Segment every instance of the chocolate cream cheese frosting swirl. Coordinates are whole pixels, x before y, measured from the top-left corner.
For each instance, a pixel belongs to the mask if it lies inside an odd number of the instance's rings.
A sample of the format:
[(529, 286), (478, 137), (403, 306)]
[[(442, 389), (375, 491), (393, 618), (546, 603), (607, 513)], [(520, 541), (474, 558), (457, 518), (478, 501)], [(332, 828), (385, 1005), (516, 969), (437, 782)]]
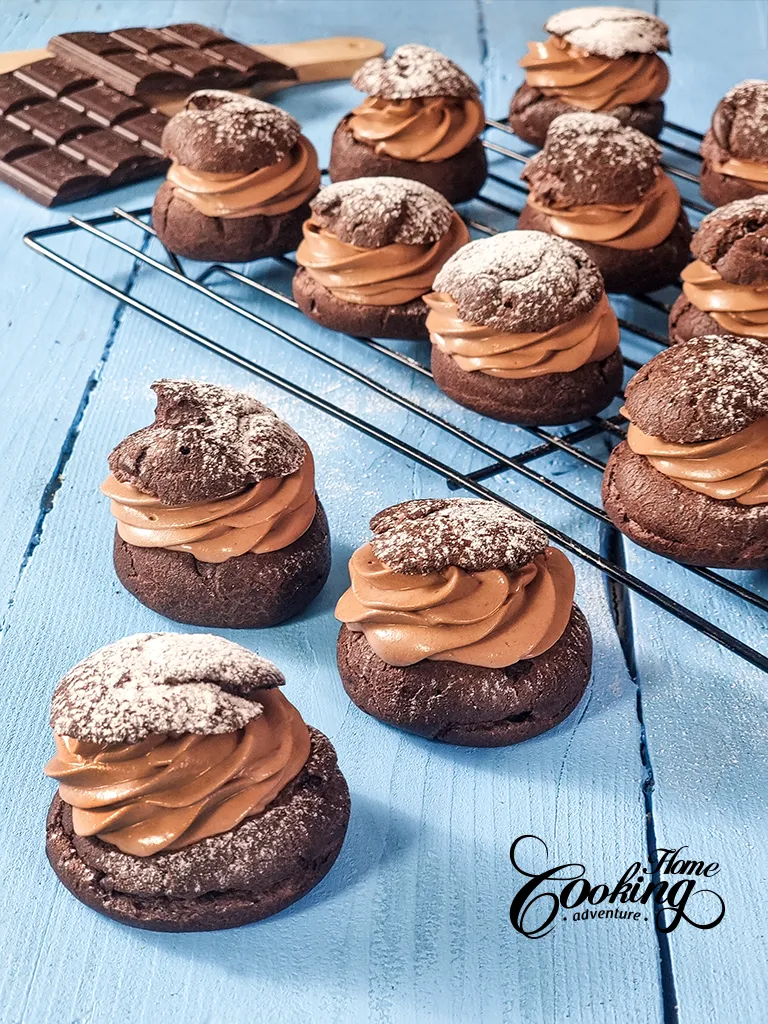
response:
[(158, 633), (130, 636), (89, 656), (66, 675), (54, 693), (51, 718), (57, 752), (44, 771), (59, 782), (59, 797), (71, 806), (74, 832), (79, 836), (94, 836), (125, 853), (140, 857), (177, 850), (236, 827), (243, 820), (261, 813), (306, 763), (310, 748), (310, 734), (297, 710), (275, 689), (285, 681), (274, 665), (234, 643), (217, 636)]
[(706, 162), (716, 173), (747, 182), (755, 192), (768, 192), (768, 81), (752, 79), (743, 81), (732, 88), (719, 103), (714, 114), (712, 124), (702, 143), (701, 152)]
[(618, 324), (605, 295), (600, 273), (583, 251), (571, 243), (541, 232), (516, 230), (468, 244), (452, 257), (435, 279), (434, 292), (424, 298), (430, 309), (427, 325), (433, 345), (451, 357), (463, 371), (477, 371), (501, 378), (527, 378), (572, 371), (583, 365), (605, 359), (617, 348), (619, 339)]
[(668, 69), (657, 53), (669, 50), (666, 25), (659, 19), (645, 12), (615, 7), (584, 7), (560, 12), (548, 20), (544, 29), (552, 34), (545, 42), (529, 42), (529, 53), (519, 62), (526, 75), (526, 83), (546, 96), (558, 97), (572, 106), (589, 111), (611, 111), (621, 106), (652, 102), (661, 98), (669, 83)]
[(304, 225), (303, 240), (297, 251), (297, 261), (320, 284), (338, 298), (350, 303), (385, 306), (403, 304), (422, 296), (431, 289), (436, 275), (447, 259), (470, 239), (465, 224), (443, 196), (422, 183), (391, 177), (372, 177), (339, 182), (322, 189), (311, 203), (312, 216)]
[(302, 536), (313, 522), (317, 509), (312, 456), (307, 446), (292, 428), (250, 395), (203, 382), (163, 380), (152, 385), (158, 396), (155, 423), (125, 438), (110, 455), (111, 473), (100, 488), (109, 497), (120, 537), (132, 546), (190, 552), (198, 561), (216, 563), (250, 552), (260, 554), (285, 548)]
[(662, 149), (643, 133), (621, 124), (614, 116), (596, 114), (565, 114), (555, 119), (549, 129), (544, 148), (529, 161), (520, 176), (531, 186), (527, 205), (548, 217), (553, 234), (576, 241), (582, 240), (617, 249), (632, 250), (652, 248), (664, 241), (675, 227), (681, 212), (680, 196), (673, 182), (660, 168)]
[(380, 512), (371, 522), (374, 539), (354, 553), (350, 561), (351, 587), (338, 602), (335, 615), (354, 632), (362, 632), (375, 654), (389, 665), (406, 666), (428, 659), (497, 668), (546, 652), (561, 637), (571, 616), (574, 590), (574, 571), (566, 557), (548, 545), (546, 536), (523, 517), (495, 503), (472, 499), (413, 500)]
[(168, 122), (163, 133), (163, 147), (172, 160), (167, 177), (178, 196), (205, 216), (232, 219), (259, 215), (276, 216), (294, 210), (315, 194), (321, 180), (315, 148), (301, 133), (300, 126), (288, 113), (264, 101), (220, 90), (203, 90), (192, 94), (181, 111)]
[(757, 339), (726, 336), (700, 337), (671, 347), (642, 368), (628, 384), (623, 412), (630, 422), (626, 441), (632, 451), (647, 458), (653, 468), (676, 483), (717, 500), (733, 500), (745, 506), (768, 504), (768, 349)]
[(768, 195), (731, 202), (715, 210), (703, 219), (692, 241), (691, 248), (696, 259), (682, 271), (683, 293), (693, 306), (707, 313), (726, 333), (768, 340)]
[(367, 99), (352, 111), (346, 123), (355, 139), (382, 154), (399, 159), (420, 162), (436, 162), (450, 158), (464, 149), (479, 136), (485, 125), (485, 117), (477, 86), (461, 69), (441, 53), (423, 45), (409, 44), (397, 48), (389, 59), (375, 58), (367, 62), (351, 78), (354, 87), (369, 94)]

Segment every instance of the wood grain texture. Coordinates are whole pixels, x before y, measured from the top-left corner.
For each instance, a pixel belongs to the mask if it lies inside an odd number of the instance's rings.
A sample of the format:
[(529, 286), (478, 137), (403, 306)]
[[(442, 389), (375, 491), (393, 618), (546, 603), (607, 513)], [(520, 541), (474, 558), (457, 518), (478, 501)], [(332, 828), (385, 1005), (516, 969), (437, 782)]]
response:
[[(129, 310), (124, 310), (20, 246), (19, 233), (56, 217), (3, 189), (11, 245), (0, 284), (9, 301), (25, 286), (2, 350), (13, 372), (3, 385), (0, 473), (14, 484), (0, 527), (6, 558), (0, 573), (0, 597), (9, 603), (2, 642), (0, 875), (5, 881), (0, 927), (6, 969), (0, 977), (2, 1021), (173, 1024), (184, 1021), (347, 1022), (656, 1022), (665, 1021), (658, 941), (650, 923), (561, 924), (545, 940), (525, 940), (508, 925), (508, 906), (519, 880), (508, 863), (509, 842), (531, 832), (549, 842), (552, 861), (585, 860), (594, 879), (613, 878), (647, 850), (644, 786), (653, 781), (656, 839), (723, 862), (718, 888), (729, 902), (726, 923), (709, 933), (680, 929), (670, 945), (681, 1021), (761, 1020), (766, 994), (758, 885), (765, 879), (765, 687), (758, 673), (639, 601), (633, 607), (643, 722), (615, 630), (602, 576), (578, 563), (578, 599), (591, 621), (596, 647), (595, 675), (586, 699), (572, 717), (551, 733), (509, 751), (445, 749), (376, 724), (350, 704), (335, 673), (333, 604), (346, 585), (346, 558), (366, 535), (367, 518), (381, 507), (408, 497), (449, 493), (443, 480)], [(112, 522), (98, 490), (111, 446), (152, 417), (151, 381), (160, 376), (198, 377), (251, 388), (295, 425), (313, 447), (334, 541), (334, 568), (325, 592), (300, 620), (269, 631), (229, 634), (277, 662), (288, 676), (287, 695), (335, 744), (354, 799), (350, 834), (336, 867), (312, 895), (275, 919), (235, 932), (194, 936), (152, 935), (120, 927), (83, 908), (56, 883), (42, 852), (42, 823), (52, 787), (39, 777), (51, 744), (46, 720), (51, 689), (64, 670), (94, 648), (133, 631), (173, 627), (131, 599), (114, 578), (109, 556)], [(502, 115), (518, 79), (515, 61), (557, 3), (456, 0), (438, 3), (190, 2), (39, 3), (28, 9), (13, 1), (0, 9), (0, 45), (6, 49), (43, 45), (52, 34), (69, 29), (200, 20), (255, 42), (346, 33), (428, 43), (446, 51), (482, 83), (490, 114)], [(79, 254), (93, 271), (121, 283), (132, 272), (132, 294), (464, 471), (485, 465), (484, 457), (245, 320), (194, 297), (188, 290), (91, 242)], [(458, 409), (421, 378), (362, 347), (254, 296), (250, 308), (510, 454), (529, 444), (528, 434)], [(631, 567), (757, 644), (758, 619), (696, 585), (685, 571), (629, 549)], [(323, 154), (335, 123), (358, 95), (346, 84), (295, 88), (275, 98), (299, 117)], [(493, 479), (496, 490), (594, 547), (604, 538), (593, 520), (510, 472)], [(538, 461), (535, 468), (596, 503), (600, 476), (561, 457)], [(287, 271), (271, 262), (247, 272), (287, 289)], [(698, 49), (674, 38), (675, 59), (702, 67)], [(118, 197), (123, 206), (143, 206), (152, 188), (139, 186)], [(626, 338), (634, 357), (649, 358), (654, 346)], [(219, 281), (216, 290), (244, 301), (242, 289)], [(105, 209), (115, 200), (102, 199), (77, 211)], [(494, 212), (493, 224), (510, 228), (514, 221)], [(472, 211), (487, 220), (491, 211), (478, 202)], [(650, 766), (640, 757), (643, 738), (650, 752)]]

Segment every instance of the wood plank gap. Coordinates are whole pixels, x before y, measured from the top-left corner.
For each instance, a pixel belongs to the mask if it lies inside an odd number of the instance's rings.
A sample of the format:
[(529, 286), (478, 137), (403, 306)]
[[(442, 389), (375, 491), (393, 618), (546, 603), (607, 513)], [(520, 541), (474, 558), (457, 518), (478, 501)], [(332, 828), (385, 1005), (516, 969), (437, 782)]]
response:
[[(658, 864), (658, 851), (653, 806), (655, 780), (643, 712), (642, 693), (635, 655), (633, 625), (630, 600), (627, 588), (616, 580), (606, 576), (610, 610), (624, 657), (628, 673), (636, 688), (636, 710), (640, 733), (640, 755), (643, 772), (641, 787), (645, 811), (646, 850), (651, 879), (655, 886), (660, 880), (659, 871), (652, 866)], [(658, 951), (662, 1006), (664, 1024), (679, 1024), (679, 1009), (669, 936), (657, 928), (654, 921), (653, 927)], [(613, 526), (604, 527), (601, 551), (616, 564), (625, 569), (623, 537)], [(654, 898), (654, 917), (657, 903)]]
[(478, 39), (480, 62), (482, 69), (481, 91), (484, 100), (487, 104), (487, 90), (486, 86), (487, 80), (488, 61), (490, 54), (489, 42), (488, 38), (484, 7), (484, 0), (475, 0), (477, 33)]
[[(0, 643), (6, 631), (9, 617), (15, 602), (16, 596), (33, 557), (42, 540), (45, 520), (54, 507), (56, 496), (64, 481), (67, 465), (73, 453), (91, 397), (100, 380), (112, 350), (122, 320), (128, 307), (119, 303), (114, 311), (99, 360), (88, 376), (82, 395), (61, 447), (54, 469), (41, 494), (36, 521), (22, 557), (14, 584), (11, 590), (0, 625)], [(143, 262), (135, 257), (124, 287), (127, 294), (131, 292)], [(152, 239), (148, 235), (139, 247), (143, 253)]]

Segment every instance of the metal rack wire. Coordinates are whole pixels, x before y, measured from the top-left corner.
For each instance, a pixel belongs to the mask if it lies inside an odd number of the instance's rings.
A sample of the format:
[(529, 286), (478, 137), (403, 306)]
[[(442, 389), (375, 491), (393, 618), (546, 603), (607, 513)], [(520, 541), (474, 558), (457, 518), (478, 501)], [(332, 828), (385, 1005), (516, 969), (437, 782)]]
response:
[[(564, 549), (602, 571), (613, 585), (632, 590), (756, 666), (768, 671), (768, 657), (625, 569), (618, 559), (607, 557), (554, 526), (542, 521), (481, 481), (510, 470), (613, 529), (604, 511), (530, 465), (545, 456), (560, 453), (600, 473), (606, 463), (577, 446), (597, 436), (618, 442), (626, 433), (620, 416), (594, 416), (584, 425), (560, 434), (538, 427), (518, 428), (530, 434), (533, 444), (512, 456), (390, 388), (367, 373), (354, 368), (217, 291), (210, 282), (231, 282), (246, 295), (257, 293), (282, 306), (297, 308), (291, 296), (231, 267), (212, 263), (195, 276), (188, 275), (179, 259), (163, 250), (165, 262), (148, 254), (146, 244), (156, 233), (144, 219), (150, 212), (149, 208), (130, 212), (117, 208), (110, 214), (86, 220), (71, 215), (66, 223), (29, 232), (23, 239), (35, 251), (109, 295), (208, 350), (381, 443), (444, 478), (449, 485), (500, 502), (528, 516)], [(474, 472), (462, 473), (373, 424), (138, 299), (42, 242), (70, 232), (83, 232), (130, 256), (138, 266), (145, 266), (186, 287), (202, 301), (210, 301), (270, 332), (284, 343), (308, 355), (487, 457), (491, 462)], [(685, 567), (687, 571), (762, 611), (768, 611), (768, 598), (706, 568)], [(512, 193), (513, 202), (503, 202), (482, 193), (475, 202), (490, 210), (514, 216), (521, 211), (513, 200), (526, 194), (525, 186), (491, 168), (488, 180)], [(487, 137), (493, 133), (516, 139), (506, 122), (488, 119), (484, 141), (487, 152), (510, 162), (525, 163), (527, 155)], [(416, 374), (431, 379), (431, 372), (415, 359), (383, 343), (369, 338), (357, 338), (355, 342)], [(686, 146), (664, 139), (666, 171), (686, 183), (698, 182), (697, 174), (669, 160), (669, 153), (697, 162), (698, 154)], [(666, 337), (629, 320), (619, 319), (623, 330), (657, 345), (667, 345)], [(131, 224), (139, 234), (139, 245), (132, 245), (104, 229), (115, 224)], [(499, 229), (474, 217), (467, 217), (468, 225), (481, 234), (491, 235)], [(668, 305), (654, 296), (639, 296), (637, 300), (660, 313), (667, 313)], [(668, 121), (664, 129), (698, 142), (700, 134)], [(706, 213), (710, 207), (684, 194), (683, 203), (694, 213)], [(641, 364), (625, 357), (627, 367), (634, 370)], [(279, 263), (296, 266), (289, 258), (279, 257)]]

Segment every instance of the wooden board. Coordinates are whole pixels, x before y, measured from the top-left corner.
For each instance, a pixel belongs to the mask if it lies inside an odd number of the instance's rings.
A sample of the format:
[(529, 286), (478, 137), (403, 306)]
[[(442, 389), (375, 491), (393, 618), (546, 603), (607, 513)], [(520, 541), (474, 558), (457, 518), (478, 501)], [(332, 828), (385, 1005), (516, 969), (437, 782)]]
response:
[[(226, 1020), (233, 1022), (508, 1022), (610, 1024), (739, 1020), (761, 1022), (767, 994), (759, 889), (765, 878), (766, 690), (758, 673), (639, 601), (632, 606), (643, 715), (616, 634), (602, 575), (578, 563), (578, 599), (593, 625), (597, 664), (588, 696), (572, 718), (546, 736), (506, 751), (477, 751), (438, 747), (376, 724), (349, 704), (335, 671), (333, 603), (345, 586), (345, 560), (366, 534), (366, 521), (380, 506), (412, 496), (449, 494), (442, 480), (273, 388), (268, 388), (68, 276), (21, 245), (21, 231), (64, 218), (2, 189), (7, 244), (0, 287), (4, 310), (0, 477), (4, 480), (0, 590), (3, 612), (0, 789), (0, 875), (5, 881), (0, 917), (2, 1021), (164, 1024)], [(312, 443), (334, 540), (334, 567), (327, 589), (305, 616), (276, 630), (231, 634), (279, 663), (288, 678), (287, 695), (336, 745), (354, 797), (350, 834), (337, 866), (312, 895), (276, 919), (234, 932), (193, 936), (156, 935), (123, 928), (85, 909), (58, 885), (43, 857), (42, 822), (53, 788), (40, 775), (51, 746), (46, 709), (55, 681), (78, 657), (128, 632), (173, 627), (132, 600), (113, 578), (109, 552), (112, 523), (98, 489), (111, 445), (152, 417), (151, 380), (176, 374), (253, 387)], [(677, 931), (669, 941), (670, 970), (661, 981), (659, 940), (650, 923), (561, 924), (548, 938), (531, 942), (511, 930), (507, 910), (518, 881), (507, 859), (511, 839), (529, 831), (548, 840), (553, 859), (584, 860), (595, 879), (611, 878), (647, 850), (649, 823), (643, 798), (650, 766), (641, 758), (641, 740), (647, 744), (655, 784), (652, 821), (658, 844), (670, 842), (722, 861), (719, 886), (729, 905), (725, 924), (711, 932)], [(502, 115), (518, 77), (514, 61), (556, 3), (333, 3), (287, 0), (281, 4), (244, 2), (216, 5), (217, 28), (252, 41), (339, 33), (428, 43), (454, 56), (482, 85), (491, 115)], [(106, 278), (131, 282), (132, 293), (464, 470), (484, 465), (469, 449), (230, 313), (200, 304), (183, 288), (79, 239), (59, 243)], [(8, 50), (42, 46), (55, 32), (128, 23), (211, 20), (211, 6), (186, 0), (151, 3), (42, 0), (31, 8), (14, 0), (0, 6), (0, 46)], [(528, 444), (525, 432), (461, 411), (422, 380), (346, 340), (254, 299), (253, 308), (511, 454)], [(631, 566), (758, 644), (765, 623), (693, 585), (685, 572), (626, 546)], [(358, 95), (348, 84), (327, 83), (276, 97), (299, 118), (323, 155), (336, 122)], [(498, 490), (594, 546), (601, 531), (586, 517), (510, 473), (493, 481)], [(765, 55), (760, 6), (736, 0), (725, 52), (733, 79), (764, 73), (731, 54), (743, 33), (755, 58)], [(690, 47), (680, 4), (670, 16), (675, 34), (673, 61), (706, 78), (701, 24)], [(596, 502), (600, 478), (558, 458), (536, 466)], [(147, 204), (153, 189), (147, 184), (77, 206), (78, 215)], [(266, 263), (248, 272), (287, 288), (285, 273)], [(702, 124), (717, 97), (687, 98)], [(514, 222), (493, 214), (500, 228)]]

